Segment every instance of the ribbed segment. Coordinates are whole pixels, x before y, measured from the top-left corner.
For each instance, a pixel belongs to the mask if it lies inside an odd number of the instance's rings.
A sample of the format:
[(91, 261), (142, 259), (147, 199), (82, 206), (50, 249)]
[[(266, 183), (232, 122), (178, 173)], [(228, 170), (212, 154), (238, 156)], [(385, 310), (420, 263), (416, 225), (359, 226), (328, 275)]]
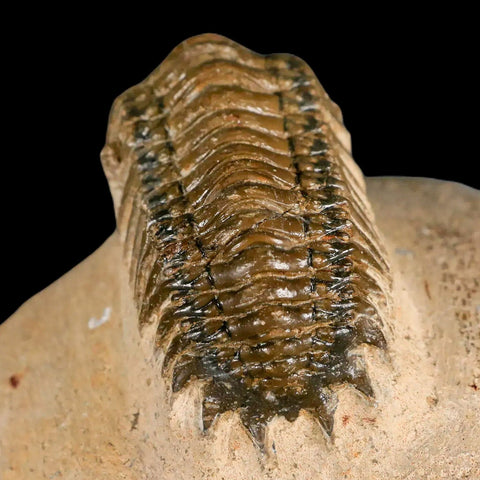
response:
[(330, 433), (335, 402), (330, 386), (349, 382), (367, 395), (372, 395), (368, 377), (348, 353), (360, 342), (385, 347), (379, 314), (388, 286), (388, 268), (365, 196), (363, 182), (350, 158), (348, 138), (337, 106), (332, 103), (305, 62), (288, 55), (259, 56), (224, 38), (207, 34), (184, 42), (144, 82), (123, 94), (115, 104), (107, 143), (120, 159), (118, 181), (124, 183), (122, 200), (117, 210), (119, 230), (125, 235), (125, 251), (130, 263), (140, 325), (157, 322), (156, 346), (165, 352), (163, 370), (176, 392), (194, 378), (204, 381), (203, 417), (205, 429), (224, 411), (238, 409), (243, 422), (259, 445), (263, 445), (264, 426), (277, 414), (294, 421), (301, 408), (313, 413)]

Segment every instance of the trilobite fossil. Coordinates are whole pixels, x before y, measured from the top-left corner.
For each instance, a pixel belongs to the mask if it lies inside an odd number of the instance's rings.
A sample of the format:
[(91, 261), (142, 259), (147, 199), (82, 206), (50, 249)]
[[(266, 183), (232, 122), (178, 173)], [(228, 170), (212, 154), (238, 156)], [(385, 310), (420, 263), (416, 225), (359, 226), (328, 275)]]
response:
[(192, 381), (203, 382), (203, 424), (206, 431), (222, 412), (235, 410), (259, 447), (263, 445), (266, 425), (277, 414), (293, 422), (302, 409), (313, 414), (328, 433), (332, 431), (336, 384), (350, 384), (367, 396), (372, 396), (369, 378), (351, 351), (362, 342), (385, 348), (381, 314), (388, 292), (388, 267), (366, 198), (363, 178), (351, 158), (349, 140), (339, 109), (329, 98), (306, 63), (288, 54), (260, 56), (225, 38), (214, 35), (204, 35), (182, 42), (147, 79), (117, 98), (111, 116), (107, 144), (102, 155), (114, 192), (119, 229), (124, 239), (140, 326), (155, 324), (157, 348), (164, 352), (163, 373), (175, 393)]

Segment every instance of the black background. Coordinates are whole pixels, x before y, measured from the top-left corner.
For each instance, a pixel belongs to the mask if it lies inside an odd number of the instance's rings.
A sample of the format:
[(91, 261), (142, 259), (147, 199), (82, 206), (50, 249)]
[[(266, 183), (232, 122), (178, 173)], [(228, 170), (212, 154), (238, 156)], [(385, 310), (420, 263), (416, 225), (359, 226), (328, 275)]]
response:
[(327, 12), (318, 4), (319, 11), (305, 11), (305, 4), (290, 4), (261, 16), (258, 11), (241, 4), (223, 4), (224, 18), (213, 19), (210, 11), (197, 12), (182, 4), (175, 13), (130, 7), (123, 14), (99, 19), (96, 11), (30, 10), (6, 16), (3, 21), (14, 29), (4, 45), (3, 129), (1, 185), (3, 280), (0, 321), (6, 318), (27, 299), (59, 277), (95, 250), (114, 230), (113, 210), (107, 184), (100, 165), (99, 154), (104, 142), (109, 110), (115, 97), (147, 76), (179, 42), (192, 35), (208, 32), (223, 34), (260, 53), (286, 52), (295, 54), (308, 62), (330, 96), (342, 109), (346, 125), (352, 136), (354, 158), (367, 176), (390, 175), (430, 177), (461, 182), (480, 189), (475, 125), (469, 117), (478, 108), (473, 98), (478, 79), (474, 74), (477, 58), (475, 43), (476, 34), (469, 22), (473, 12), (454, 10), (420, 12), (403, 8), (353, 12), (346, 6), (340, 12)]

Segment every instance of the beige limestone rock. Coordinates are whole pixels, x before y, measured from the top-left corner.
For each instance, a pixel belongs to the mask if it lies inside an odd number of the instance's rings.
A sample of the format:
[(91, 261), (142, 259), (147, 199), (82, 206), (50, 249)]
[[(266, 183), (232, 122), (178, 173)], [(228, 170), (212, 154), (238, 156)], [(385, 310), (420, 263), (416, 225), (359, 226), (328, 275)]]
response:
[(228, 479), (440, 479), (480, 478), (480, 240), (480, 192), (458, 184), (424, 179), (390, 178), (368, 178), (367, 189), (379, 229), (383, 235), (392, 267), (394, 304), (386, 353), (371, 347), (362, 347), (376, 400), (369, 402), (349, 387), (339, 387), (333, 435), (329, 438), (312, 418), (303, 413), (293, 424), (279, 417), (268, 426), (267, 440), (275, 443), (275, 455), (262, 456), (254, 446), (234, 413), (226, 413), (205, 436), (200, 430), (199, 389), (194, 383), (172, 400), (162, 378), (151, 345), (139, 336), (133, 304), (124, 293), (128, 287), (121, 260), (121, 245), (115, 233), (95, 253), (55, 283), (29, 300), (0, 328), (0, 479), (15, 479)]

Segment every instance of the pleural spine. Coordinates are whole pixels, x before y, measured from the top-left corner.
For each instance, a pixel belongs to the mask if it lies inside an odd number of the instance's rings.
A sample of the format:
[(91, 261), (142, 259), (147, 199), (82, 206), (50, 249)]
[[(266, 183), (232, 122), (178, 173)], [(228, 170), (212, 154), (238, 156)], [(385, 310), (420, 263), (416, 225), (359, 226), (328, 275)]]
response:
[(368, 397), (373, 394), (368, 377), (351, 351), (361, 343), (386, 348), (381, 319), (389, 293), (388, 266), (366, 197), (362, 175), (351, 158), (349, 140), (338, 107), (332, 103), (306, 64), (292, 55), (259, 56), (222, 37), (207, 34), (183, 42), (146, 80), (116, 99), (103, 158), (114, 195), (119, 230), (123, 236), (140, 325), (156, 324), (156, 347), (164, 352), (163, 372), (175, 393), (195, 379), (203, 381), (203, 420), (206, 431), (222, 412), (235, 410), (259, 447), (263, 446), (266, 425), (277, 414), (293, 421), (302, 409), (311, 412), (330, 433), (336, 401), (332, 386), (349, 383)]

